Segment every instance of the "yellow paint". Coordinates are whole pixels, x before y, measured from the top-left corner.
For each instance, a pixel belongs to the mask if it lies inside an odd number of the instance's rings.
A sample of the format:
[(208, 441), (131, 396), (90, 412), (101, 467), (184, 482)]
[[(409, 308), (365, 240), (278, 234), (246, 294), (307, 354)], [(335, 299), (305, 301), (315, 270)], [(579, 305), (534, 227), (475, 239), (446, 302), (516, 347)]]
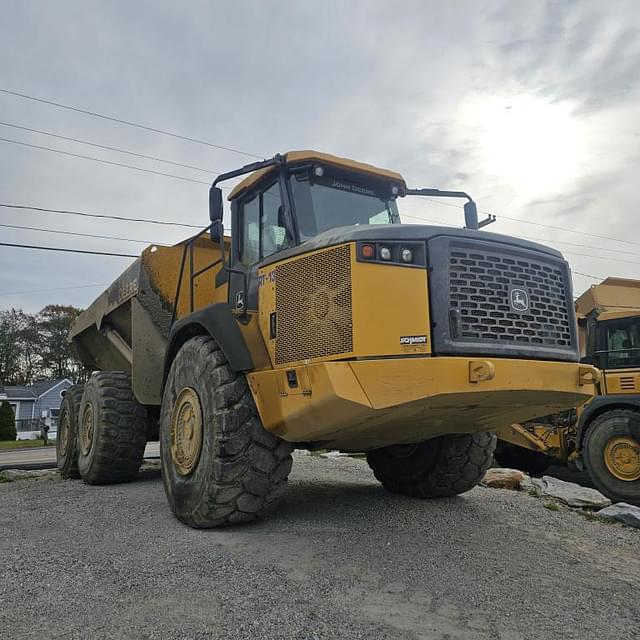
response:
[[(429, 354), (431, 350), (429, 331), (428, 280), (426, 269), (398, 265), (361, 262), (356, 260), (355, 243), (340, 246), (349, 246), (350, 256), (352, 303), (353, 349), (330, 356), (310, 358), (308, 362), (316, 362), (352, 358), (391, 356), (411, 356)], [(277, 267), (332, 250), (337, 247), (330, 247), (278, 262), (260, 270), (259, 308), (260, 326), (273, 366), (276, 366), (275, 352), (277, 339), (270, 338), (270, 316), (276, 311)], [(303, 304), (314, 305), (314, 289), (320, 294), (324, 291), (312, 277), (306, 284), (309, 299)], [(402, 344), (401, 337), (426, 336), (426, 344)], [(281, 365), (287, 367), (303, 364), (302, 359)]]
[[(350, 171), (360, 172), (370, 176), (387, 179), (395, 183), (400, 187), (406, 187), (402, 174), (365, 163), (360, 162), (345, 158), (311, 150), (303, 150), (301, 151), (291, 151), (283, 155), (288, 163), (319, 162), (332, 165)], [(227, 200), (234, 200), (259, 182), (267, 175), (276, 171), (277, 167), (273, 166), (258, 170), (252, 173), (234, 187)]]
[(608, 370), (604, 372), (605, 390), (605, 395), (618, 394), (640, 394), (640, 370), (637, 368), (630, 368), (624, 369)]
[[(142, 253), (142, 261), (151, 282), (151, 286), (169, 306), (173, 307), (176, 290), (185, 241), (172, 247), (150, 246)], [(227, 285), (215, 288), (215, 276), (222, 266), (219, 265), (195, 278), (193, 308), (196, 310), (217, 302), (227, 302)], [(219, 245), (213, 243), (208, 234), (203, 234), (194, 243), (194, 273), (220, 258)], [(178, 319), (190, 313), (190, 288), (189, 257), (187, 253), (179, 296), (176, 317)], [(230, 238), (225, 238), (225, 248), (229, 248)]]
[(453, 357), (416, 357), (316, 363), (293, 368), (297, 373), (308, 377), (309, 393), (292, 393), (288, 391), (283, 371), (267, 371), (248, 374), (248, 380), (265, 427), (289, 441), (321, 441), (327, 446), (349, 450), (363, 450), (395, 443), (415, 442), (447, 433), (460, 433), (490, 430), (568, 409), (583, 403), (593, 395), (594, 386), (580, 384), (580, 364), (490, 358), (496, 375), (486, 382), (469, 382), (469, 359)]
[(640, 480), (640, 442), (631, 436), (614, 436), (606, 444), (603, 451), (605, 464), (612, 475), (622, 481), (633, 482)]

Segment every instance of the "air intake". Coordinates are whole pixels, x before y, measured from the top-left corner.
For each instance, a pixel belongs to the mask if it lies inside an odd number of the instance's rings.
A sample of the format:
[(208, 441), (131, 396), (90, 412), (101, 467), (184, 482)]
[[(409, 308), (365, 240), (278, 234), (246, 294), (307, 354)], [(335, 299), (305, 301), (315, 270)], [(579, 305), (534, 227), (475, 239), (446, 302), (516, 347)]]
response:
[(351, 353), (353, 349), (351, 269), (351, 245), (343, 245), (299, 258), (276, 267), (276, 311), (277, 315), (276, 366), (309, 359), (327, 357)]

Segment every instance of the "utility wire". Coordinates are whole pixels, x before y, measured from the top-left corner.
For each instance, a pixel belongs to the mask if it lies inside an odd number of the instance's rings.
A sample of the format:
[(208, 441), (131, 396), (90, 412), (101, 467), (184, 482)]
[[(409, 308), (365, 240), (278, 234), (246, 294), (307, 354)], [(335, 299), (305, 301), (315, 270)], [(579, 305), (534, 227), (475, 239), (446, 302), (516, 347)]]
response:
[[(220, 145), (160, 129), (95, 112), (6, 89), (0, 87), (0, 92), (22, 98), (100, 118), (160, 134), (224, 150), (255, 158), (263, 159), (263, 156)], [(640, 242), (636, 242), (562, 227), (532, 221), (500, 214), (493, 214), (498, 217), (522, 223), (603, 239), (640, 246)], [(425, 198), (442, 205), (460, 208), (456, 205), (429, 198)], [(127, 167), (133, 169), (147, 171), (154, 173), (159, 173), (137, 167)], [(0, 138), (2, 140), (19, 144), (26, 144)], [(178, 179), (189, 180), (187, 178), (176, 176), (170, 176)], [(85, 157), (85, 159), (102, 161), (94, 158)], [(46, 149), (60, 153), (66, 153), (56, 150)], [(479, 212), (488, 215), (486, 211)], [(123, 166), (117, 163), (108, 163)]]
[(198, 225), (168, 221), (164, 221), (103, 214), (92, 213), (70, 210), (52, 209), (48, 208), (4, 203), (0, 203), (0, 208), (5, 208), (43, 212), (64, 215), (72, 215), (92, 218), (116, 220), (120, 221), (144, 223), (167, 226), (174, 226), (200, 229), (203, 225)]
[(575, 274), (596, 280), (603, 280), (607, 278), (603, 276), (597, 276), (580, 272), (578, 271), (572, 270), (572, 273)]
[(52, 101), (7, 89), (0, 88), (0, 92), (33, 101), (99, 118), (171, 137), (235, 153), (242, 155), (259, 159), (264, 158), (262, 156), (237, 149), (213, 143), (208, 141), (179, 134), (138, 123), (133, 122), (107, 115)]
[(96, 143), (55, 133), (14, 124), (0, 121), (0, 125), (34, 133), (89, 146), (105, 150), (112, 151), (136, 157), (154, 161), (215, 175), (219, 174), (224, 172), (204, 168), (157, 157), (138, 153), (128, 150)]
[(69, 290), (90, 288), (105, 287), (110, 286), (107, 284), (89, 284), (85, 285), (79, 285), (66, 287), (52, 288), (34, 290), (18, 291), (12, 291), (0, 292), (0, 296), (26, 295), (29, 294), (42, 293), (55, 292)]
[(44, 232), (70, 236), (86, 237), (100, 239), (115, 240), (138, 243), (145, 244), (150, 244), (160, 246), (171, 246), (164, 243), (160, 243), (147, 240), (143, 240), (131, 239), (118, 236), (101, 235), (84, 233), (67, 231), (68, 230), (59, 230), (49, 229), (19, 225), (5, 224), (0, 224), (0, 227), (7, 228), (40, 232)]
[(65, 252), (72, 253), (93, 255), (112, 256), (117, 257), (138, 258), (140, 255), (95, 251), (65, 248), (30, 245), (12, 243), (0, 242), (0, 246), (41, 250)]
[(55, 153), (61, 154), (67, 156), (89, 160), (109, 165), (117, 166), (143, 172), (172, 178), (188, 182), (202, 184), (209, 186), (210, 182), (203, 181), (173, 174), (158, 171), (118, 162), (106, 160), (80, 154), (73, 153), (56, 149), (0, 137), (0, 141)]
[[(613, 237), (610, 237), (558, 226), (550, 225), (546, 224), (509, 216), (502, 214), (491, 214), (486, 211), (480, 211), (478, 212), (487, 215), (495, 215), (498, 219), (503, 218), (520, 223), (529, 224), (542, 227), (583, 235), (596, 238), (609, 240), (622, 243), (640, 246), (640, 242), (636, 242)], [(460, 209), (459, 205), (454, 204), (431, 198), (425, 197), (424, 199), (441, 205)]]

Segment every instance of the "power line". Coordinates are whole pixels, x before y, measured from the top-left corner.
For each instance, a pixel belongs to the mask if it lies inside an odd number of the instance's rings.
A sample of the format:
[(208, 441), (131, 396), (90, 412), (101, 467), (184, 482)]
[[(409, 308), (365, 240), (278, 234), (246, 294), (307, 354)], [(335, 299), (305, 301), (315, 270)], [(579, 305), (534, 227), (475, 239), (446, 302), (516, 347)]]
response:
[[(605, 236), (563, 227), (546, 224), (509, 216), (502, 214), (491, 214), (486, 211), (480, 211), (478, 212), (487, 215), (496, 215), (497, 218), (502, 218), (521, 223), (528, 224), (561, 231), (583, 235), (596, 238), (609, 240), (622, 243), (640, 246), (640, 242), (636, 242), (612, 237)], [(460, 209), (459, 205), (442, 201), (432, 198), (422, 198), (440, 205)]]
[[(535, 238), (519, 235), (518, 237), (522, 239), (539, 242), (554, 244), (563, 244), (590, 249), (601, 250), (631, 255), (640, 256), (640, 253), (620, 251), (616, 249), (612, 249), (595, 247), (574, 243), (560, 241)], [(605, 256), (601, 256), (586, 254), (563, 250), (563, 254), (575, 256), (585, 257), (612, 262), (637, 265), (637, 261), (626, 260)], [(455, 225), (411, 215), (403, 214), (400, 217), (409, 218), (442, 226), (455, 227)]]
[(580, 272), (578, 271), (572, 270), (572, 273), (596, 280), (603, 280), (607, 278), (603, 276), (597, 276)]
[(91, 213), (71, 210), (52, 209), (48, 208), (4, 203), (0, 203), (0, 207), (21, 210), (26, 210), (64, 215), (71, 215), (102, 219), (109, 219), (130, 222), (144, 223), (167, 226), (174, 226), (200, 229), (203, 225), (198, 225), (168, 221), (153, 220), (112, 215)]
[(55, 133), (0, 121), (0, 125), (51, 137), (85, 145), (105, 150), (112, 151), (132, 156), (176, 166), (206, 173), (216, 175), (222, 172), (182, 163), (149, 155), (142, 154), (119, 148), (100, 144)]
[(23, 295), (39, 293), (57, 292), (59, 291), (90, 288), (105, 287), (109, 284), (89, 284), (87, 285), (79, 285), (66, 287), (52, 288), (33, 290), (0, 292), (0, 296), (4, 296)]
[(204, 140), (183, 135), (138, 123), (133, 122), (99, 113), (29, 95), (13, 91), (6, 89), (0, 88), (0, 92), (11, 95), (68, 110), (103, 119), (148, 131), (191, 142), (227, 151), (254, 158), (262, 159), (262, 156), (237, 149), (217, 144)]
[(84, 233), (67, 231), (68, 230), (57, 230), (19, 225), (5, 224), (0, 224), (0, 227), (13, 229), (52, 233), (63, 235), (85, 237), (100, 239), (115, 240), (138, 243), (145, 244), (151, 244), (159, 246), (171, 246), (166, 244), (145, 240), (130, 239), (118, 236), (101, 235)]
[(209, 186), (209, 182), (199, 180), (149, 169), (127, 164), (69, 152), (61, 150), (0, 137), (0, 141), (32, 148), (51, 152), (82, 159), (125, 168), (176, 179), (188, 182), (202, 184)]
[(18, 248), (23, 248), (41, 250), (64, 252), (81, 254), (96, 255), (133, 258), (138, 258), (140, 255), (96, 251), (73, 249), (67, 248), (53, 247), (19, 244), (0, 242), (0, 246), (4, 246)]

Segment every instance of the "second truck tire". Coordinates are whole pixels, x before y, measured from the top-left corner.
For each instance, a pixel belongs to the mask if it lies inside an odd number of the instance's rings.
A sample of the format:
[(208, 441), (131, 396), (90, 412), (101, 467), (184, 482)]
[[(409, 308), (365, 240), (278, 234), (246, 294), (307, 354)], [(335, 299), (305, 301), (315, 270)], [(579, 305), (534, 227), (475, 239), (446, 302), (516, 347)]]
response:
[(588, 428), (583, 449), (583, 459), (590, 477), (596, 487), (614, 502), (624, 502), (640, 506), (640, 412), (629, 409), (611, 409), (596, 417)]
[(480, 433), (442, 436), (413, 445), (390, 446), (367, 453), (367, 460), (376, 477), (386, 489), (392, 492), (420, 498), (433, 498), (454, 496), (469, 490), (478, 484), (491, 464), (496, 444), (496, 435), (487, 431)]
[(147, 431), (147, 412), (145, 407), (137, 402), (132, 391), (130, 375), (124, 372), (104, 371), (92, 374), (84, 388), (79, 414), (77, 431), (78, 457), (78, 469), (83, 480), (89, 484), (108, 484), (128, 481), (136, 477), (144, 455)]
[(233, 371), (215, 341), (207, 336), (197, 336), (187, 341), (178, 352), (171, 366), (164, 390), (160, 422), (160, 445), (163, 483), (171, 509), (179, 520), (195, 528), (208, 528), (251, 521), (266, 512), (285, 489), (292, 462), (291, 445), (265, 430), (262, 425), (244, 375)]

